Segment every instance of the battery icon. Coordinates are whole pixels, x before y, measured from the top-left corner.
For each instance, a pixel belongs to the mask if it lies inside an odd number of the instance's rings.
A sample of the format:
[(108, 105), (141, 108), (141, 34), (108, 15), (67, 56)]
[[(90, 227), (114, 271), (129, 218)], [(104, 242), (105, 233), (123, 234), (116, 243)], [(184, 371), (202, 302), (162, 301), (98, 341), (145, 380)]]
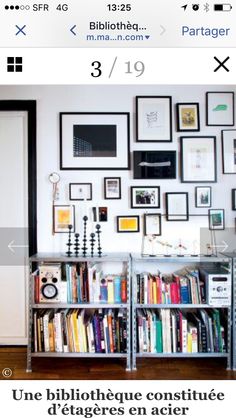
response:
[(214, 7), (214, 11), (218, 11), (227, 12), (231, 11), (233, 7), (232, 6), (231, 4), (226, 4), (226, 3), (224, 4), (215, 4)]

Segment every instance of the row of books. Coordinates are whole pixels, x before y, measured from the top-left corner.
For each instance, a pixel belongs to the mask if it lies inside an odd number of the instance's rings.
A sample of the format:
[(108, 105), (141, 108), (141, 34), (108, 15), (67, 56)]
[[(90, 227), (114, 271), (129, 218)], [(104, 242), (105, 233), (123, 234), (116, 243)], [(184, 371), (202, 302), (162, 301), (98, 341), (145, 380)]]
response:
[(137, 333), (138, 351), (141, 353), (176, 353), (180, 352), (185, 353), (214, 353), (212, 352), (221, 353), (226, 351), (226, 337), (225, 333), (226, 327), (226, 319), (223, 312), (216, 309), (212, 309), (208, 310), (202, 309), (195, 312), (183, 312), (178, 309), (163, 309), (157, 310), (137, 309)]
[(206, 302), (206, 291), (204, 282), (200, 281), (198, 270), (190, 270), (181, 275), (173, 274), (168, 276), (160, 274), (156, 275), (153, 275), (149, 273), (145, 273), (137, 274), (137, 303), (146, 304), (200, 304)]
[(67, 352), (90, 353), (125, 353), (127, 350), (127, 319), (126, 310), (120, 309), (119, 310), (103, 309), (93, 310), (89, 309), (67, 309), (63, 310), (45, 309), (41, 309), (33, 313), (33, 346), (34, 352)]

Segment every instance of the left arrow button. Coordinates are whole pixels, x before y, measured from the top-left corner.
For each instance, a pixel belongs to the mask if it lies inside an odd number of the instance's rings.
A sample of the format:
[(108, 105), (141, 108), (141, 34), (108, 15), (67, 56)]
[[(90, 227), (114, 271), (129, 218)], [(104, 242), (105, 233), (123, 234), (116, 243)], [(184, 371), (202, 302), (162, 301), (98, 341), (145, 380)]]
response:
[(70, 29), (70, 31), (75, 37), (77, 35), (75, 31), (75, 29), (77, 25), (73, 25)]

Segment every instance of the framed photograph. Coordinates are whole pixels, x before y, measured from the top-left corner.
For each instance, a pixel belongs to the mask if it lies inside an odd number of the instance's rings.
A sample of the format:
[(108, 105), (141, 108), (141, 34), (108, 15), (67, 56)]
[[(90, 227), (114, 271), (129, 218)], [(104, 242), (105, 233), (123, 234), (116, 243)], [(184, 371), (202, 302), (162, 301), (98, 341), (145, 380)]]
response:
[(136, 142), (172, 142), (172, 98), (169, 96), (136, 96)]
[(54, 205), (53, 208), (53, 229), (54, 233), (68, 233), (68, 226), (72, 224), (72, 228), (71, 232), (75, 232), (75, 208), (74, 206), (64, 205)]
[(60, 113), (60, 170), (126, 170), (130, 169), (130, 119), (129, 113), (81, 113)]
[(170, 193), (166, 193), (166, 217), (167, 221), (188, 221), (189, 219), (189, 210), (188, 193), (184, 192), (172, 192)]
[(160, 236), (161, 234), (161, 214), (144, 214), (144, 234), (145, 236), (149, 235), (156, 236)]
[(143, 209), (146, 208), (160, 208), (160, 187), (158, 186), (134, 186), (136, 187), (131, 187), (131, 208)]
[(222, 133), (222, 149), (223, 169), (223, 174), (236, 174), (236, 131), (235, 129), (233, 130), (223, 130)]
[(133, 151), (134, 169), (134, 179), (176, 179), (176, 151)]
[(78, 201), (88, 200), (92, 200), (92, 183), (70, 183), (69, 186), (69, 199), (73, 201), (77, 200)]
[(232, 210), (236, 210), (236, 189), (232, 189)]
[(195, 206), (198, 208), (202, 208), (211, 207), (212, 203), (212, 196), (211, 198), (212, 191), (210, 186), (206, 187), (196, 187), (195, 190)]
[(109, 199), (121, 199), (121, 178), (119, 177), (111, 177), (107, 178), (108, 177), (104, 178), (104, 198), (108, 200)]
[(98, 210), (98, 214), (99, 222), (107, 222), (108, 220), (108, 208), (106, 207), (99, 207)]
[(216, 136), (204, 136), (194, 137), (181, 137), (180, 140), (181, 169), (181, 181), (184, 183), (193, 183), (200, 182), (198, 183), (216, 182), (217, 173), (216, 164)]
[(196, 131), (200, 131), (200, 122), (199, 107), (199, 103), (177, 103), (176, 107), (177, 111), (177, 130), (181, 132), (184, 131), (189, 132)]
[(225, 228), (225, 220), (224, 209), (209, 209), (208, 214), (209, 212), (209, 229), (212, 230), (224, 230)]
[(234, 92), (206, 92), (206, 122), (207, 126), (234, 126)]
[(138, 232), (140, 231), (140, 227), (139, 216), (117, 216), (117, 232), (122, 233), (131, 233)]

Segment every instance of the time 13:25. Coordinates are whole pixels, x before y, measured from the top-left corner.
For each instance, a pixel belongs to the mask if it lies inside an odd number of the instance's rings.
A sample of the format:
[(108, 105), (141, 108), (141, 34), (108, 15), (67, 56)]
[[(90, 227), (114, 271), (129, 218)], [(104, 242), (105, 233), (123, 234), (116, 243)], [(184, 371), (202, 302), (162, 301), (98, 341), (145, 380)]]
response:
[(131, 4), (107, 4), (107, 7), (109, 11), (131, 11), (132, 7), (131, 8)]

